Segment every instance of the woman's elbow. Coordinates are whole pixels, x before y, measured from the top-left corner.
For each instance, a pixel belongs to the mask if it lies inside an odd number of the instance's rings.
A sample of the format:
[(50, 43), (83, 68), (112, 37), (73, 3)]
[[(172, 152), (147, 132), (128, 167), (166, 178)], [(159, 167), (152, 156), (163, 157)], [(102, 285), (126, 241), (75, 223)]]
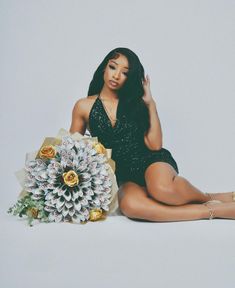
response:
[(155, 146), (150, 148), (149, 149), (153, 151), (157, 151), (162, 149), (162, 145), (157, 145), (159, 146)]
[(86, 129), (87, 128), (83, 126), (81, 127), (82, 126), (78, 127), (79, 126), (75, 127), (71, 125), (70, 129), (69, 130), (70, 134), (73, 134), (77, 132), (83, 135), (85, 134)]
[(145, 143), (149, 150), (156, 151), (161, 150), (163, 146), (162, 143), (163, 142), (155, 143), (151, 143), (147, 142), (149, 143)]

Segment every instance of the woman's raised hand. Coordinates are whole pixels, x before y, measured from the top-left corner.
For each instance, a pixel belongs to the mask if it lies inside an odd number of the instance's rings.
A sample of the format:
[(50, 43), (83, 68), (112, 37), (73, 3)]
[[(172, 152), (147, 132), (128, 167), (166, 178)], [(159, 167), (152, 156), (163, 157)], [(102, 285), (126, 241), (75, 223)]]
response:
[(144, 101), (146, 105), (148, 105), (152, 103), (155, 103), (153, 98), (152, 97), (152, 96), (150, 88), (150, 79), (148, 75), (147, 74), (142, 83), (143, 84), (144, 94), (142, 98)]

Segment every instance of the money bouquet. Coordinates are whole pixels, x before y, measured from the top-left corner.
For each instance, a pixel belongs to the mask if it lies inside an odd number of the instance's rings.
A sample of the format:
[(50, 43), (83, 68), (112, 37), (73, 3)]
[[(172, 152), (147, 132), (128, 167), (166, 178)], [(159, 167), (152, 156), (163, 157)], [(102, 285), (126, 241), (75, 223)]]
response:
[(6, 211), (16, 216), (22, 217), (26, 217), (31, 227), (35, 218), (42, 222), (67, 222), (84, 224), (88, 221), (104, 220), (109, 215), (115, 214), (118, 207), (117, 193), (118, 189), (115, 173), (115, 162), (111, 157), (112, 149), (105, 148), (103, 144), (99, 142), (97, 137), (84, 136), (77, 132), (72, 134), (64, 129), (60, 129), (56, 137), (47, 137), (38, 151), (26, 154), (25, 167), (15, 173), (23, 189), (20, 193), (16, 203)]

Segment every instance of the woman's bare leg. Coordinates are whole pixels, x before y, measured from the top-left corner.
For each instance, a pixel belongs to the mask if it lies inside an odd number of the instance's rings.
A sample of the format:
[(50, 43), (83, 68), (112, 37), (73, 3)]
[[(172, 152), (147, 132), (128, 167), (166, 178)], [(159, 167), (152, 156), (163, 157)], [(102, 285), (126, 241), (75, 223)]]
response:
[[(145, 178), (147, 186), (147, 190), (154, 199), (169, 205), (180, 205), (188, 203), (203, 203), (212, 199), (209, 194), (203, 192), (196, 187), (191, 184), (187, 179), (183, 177), (178, 175), (175, 170), (170, 164), (163, 162), (155, 162), (148, 167), (145, 172)], [(214, 199), (220, 200), (226, 202), (232, 201), (232, 195), (231, 191), (226, 193), (210, 193)]]
[(229, 202), (233, 201), (232, 196), (232, 192), (228, 192), (212, 193), (203, 192), (194, 186), (185, 178), (181, 176), (178, 175), (174, 177), (173, 182), (175, 190), (176, 191), (181, 191), (185, 193), (188, 193), (188, 191), (196, 193), (203, 195), (201, 201), (199, 199), (199, 202), (203, 202), (205, 201), (205, 194), (208, 200), (207, 201), (212, 199), (219, 200), (223, 202)]
[[(210, 215), (209, 209), (206, 205), (202, 204), (189, 204), (178, 206), (173, 206), (167, 205), (160, 203), (155, 200), (151, 199), (148, 195), (145, 187), (139, 185), (133, 182), (127, 182), (122, 184), (118, 191), (119, 207), (123, 214), (130, 218), (139, 219), (144, 219), (150, 221), (181, 221), (190, 220), (209, 219)], [(235, 202), (231, 203), (224, 203), (214, 204), (209, 207), (213, 207), (214, 213), (215, 218), (226, 218), (235, 219)]]

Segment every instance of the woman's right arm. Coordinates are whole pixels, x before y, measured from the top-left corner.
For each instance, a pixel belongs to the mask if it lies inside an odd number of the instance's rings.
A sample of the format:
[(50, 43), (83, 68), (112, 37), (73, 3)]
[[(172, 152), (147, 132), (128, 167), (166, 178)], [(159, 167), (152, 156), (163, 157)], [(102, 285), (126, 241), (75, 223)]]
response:
[(78, 132), (83, 135), (85, 134), (86, 128), (86, 121), (84, 115), (84, 109), (86, 109), (85, 100), (86, 99), (79, 99), (75, 104), (72, 111), (72, 120), (69, 132), (72, 133)]

